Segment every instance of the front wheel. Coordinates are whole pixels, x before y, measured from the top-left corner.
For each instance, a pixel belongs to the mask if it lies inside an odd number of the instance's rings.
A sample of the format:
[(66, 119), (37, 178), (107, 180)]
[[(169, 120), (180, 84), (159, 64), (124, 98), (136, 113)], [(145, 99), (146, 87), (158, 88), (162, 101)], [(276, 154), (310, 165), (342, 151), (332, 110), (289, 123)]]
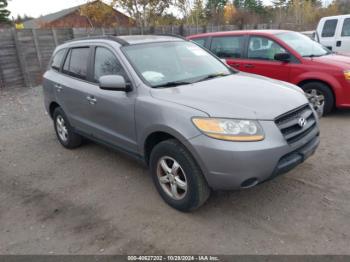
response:
[(334, 97), (332, 92), (330, 88), (326, 84), (319, 82), (310, 82), (303, 85), (302, 88), (310, 102), (313, 106), (315, 110), (316, 111), (321, 115), (325, 115), (330, 113), (333, 109), (334, 105)]
[(174, 208), (181, 211), (191, 211), (203, 205), (210, 195), (210, 189), (200, 169), (192, 156), (184, 146), (176, 140), (171, 139), (158, 143), (152, 151), (150, 159), (150, 166), (152, 178), (159, 193), (165, 202)]

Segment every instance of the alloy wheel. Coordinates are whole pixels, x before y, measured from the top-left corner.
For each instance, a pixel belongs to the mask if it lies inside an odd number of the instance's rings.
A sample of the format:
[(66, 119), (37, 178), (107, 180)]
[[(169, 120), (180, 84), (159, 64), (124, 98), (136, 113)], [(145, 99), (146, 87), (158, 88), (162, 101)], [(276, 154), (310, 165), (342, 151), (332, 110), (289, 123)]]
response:
[(57, 132), (60, 138), (63, 142), (66, 142), (68, 139), (68, 130), (65, 121), (61, 115), (58, 115), (56, 119), (56, 126)]
[(184, 171), (178, 162), (173, 158), (166, 156), (161, 158), (158, 162), (157, 167), (157, 174), (158, 180), (164, 192), (174, 200), (180, 200), (184, 198), (186, 194), (188, 189), (188, 185), (186, 175)]

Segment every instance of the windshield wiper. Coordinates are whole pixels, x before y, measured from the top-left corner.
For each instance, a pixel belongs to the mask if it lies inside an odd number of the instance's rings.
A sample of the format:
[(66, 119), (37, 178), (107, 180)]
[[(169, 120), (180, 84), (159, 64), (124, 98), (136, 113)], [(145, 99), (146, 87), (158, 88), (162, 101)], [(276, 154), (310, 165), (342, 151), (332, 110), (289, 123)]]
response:
[(319, 57), (329, 54), (327, 53), (328, 54), (317, 55), (313, 54), (309, 55), (305, 55), (302, 57), (309, 57), (310, 58)]
[(215, 78), (220, 77), (227, 76), (231, 74), (223, 73), (217, 73), (215, 74), (210, 74), (204, 77), (197, 81), (195, 82), (199, 82)]
[(185, 85), (192, 84), (192, 82), (184, 81), (171, 81), (169, 82), (168, 82), (161, 84), (153, 86), (153, 88), (157, 88), (170, 87), (175, 87), (181, 85)]

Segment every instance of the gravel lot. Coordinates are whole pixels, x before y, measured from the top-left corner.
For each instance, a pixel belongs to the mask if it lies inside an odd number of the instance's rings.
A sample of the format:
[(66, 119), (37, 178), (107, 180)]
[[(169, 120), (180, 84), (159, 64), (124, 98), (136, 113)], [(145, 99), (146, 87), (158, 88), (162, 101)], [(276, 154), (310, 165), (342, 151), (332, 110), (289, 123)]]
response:
[(93, 143), (88, 143), (78, 149), (71, 151), (64, 149), (56, 140), (51, 121), (44, 110), (40, 88), (0, 91), (0, 254), (176, 254), (350, 254), (350, 110), (339, 111), (321, 120), (321, 145), (316, 154), (305, 163), (286, 175), (252, 189), (233, 192), (215, 192), (205, 206), (193, 213), (184, 214), (170, 208), (159, 198), (145, 167), (124, 155)]

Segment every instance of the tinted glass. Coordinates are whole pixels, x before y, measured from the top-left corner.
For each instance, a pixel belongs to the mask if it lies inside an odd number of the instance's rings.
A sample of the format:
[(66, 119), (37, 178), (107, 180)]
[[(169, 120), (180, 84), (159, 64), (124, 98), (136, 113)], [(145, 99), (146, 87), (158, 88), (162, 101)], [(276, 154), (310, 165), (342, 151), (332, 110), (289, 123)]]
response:
[(204, 47), (205, 45), (205, 39), (201, 38), (197, 38), (199, 39), (192, 39), (192, 41), (196, 42), (198, 45), (199, 43), (199, 45)]
[(242, 55), (244, 36), (231, 36), (229, 37), (215, 37), (212, 39), (211, 50), (214, 53), (219, 57), (222, 58), (240, 58)]
[(61, 65), (62, 61), (65, 51), (66, 50), (61, 50), (57, 52), (54, 56), (51, 63), (51, 67), (56, 70), (59, 70)]
[(344, 21), (344, 22), (342, 30), (342, 36), (350, 36), (350, 18), (346, 18)]
[(335, 34), (336, 29), (338, 21), (337, 19), (333, 19), (331, 20), (327, 20), (324, 25), (321, 37), (333, 37)]
[(255, 36), (257, 37), (250, 37), (248, 51), (248, 58), (250, 59), (265, 60), (269, 60), (273, 61), (276, 54), (283, 53), (287, 53), (287, 51), (273, 40), (263, 37), (259, 37)]
[(232, 74), (232, 71), (220, 61), (205, 50), (191, 42), (183, 41), (178, 41), (174, 42), (169, 42), (132, 45), (123, 47), (123, 50), (136, 71), (141, 75), (148, 84), (154, 87), (163, 85), (170, 82), (185, 82), (193, 83), (212, 75), (216, 75), (219, 77)]
[(121, 65), (114, 54), (109, 50), (106, 48), (101, 47), (97, 47), (96, 50), (95, 56), (94, 75), (94, 79), (97, 80), (102, 76), (109, 75), (121, 75), (125, 76), (123, 69)]
[(87, 75), (87, 71), (89, 58), (89, 54), (90, 50), (87, 46), (87, 48), (83, 47), (85, 48), (75, 48), (71, 49), (66, 59), (64, 66), (64, 72), (76, 77), (83, 79), (86, 79)]

